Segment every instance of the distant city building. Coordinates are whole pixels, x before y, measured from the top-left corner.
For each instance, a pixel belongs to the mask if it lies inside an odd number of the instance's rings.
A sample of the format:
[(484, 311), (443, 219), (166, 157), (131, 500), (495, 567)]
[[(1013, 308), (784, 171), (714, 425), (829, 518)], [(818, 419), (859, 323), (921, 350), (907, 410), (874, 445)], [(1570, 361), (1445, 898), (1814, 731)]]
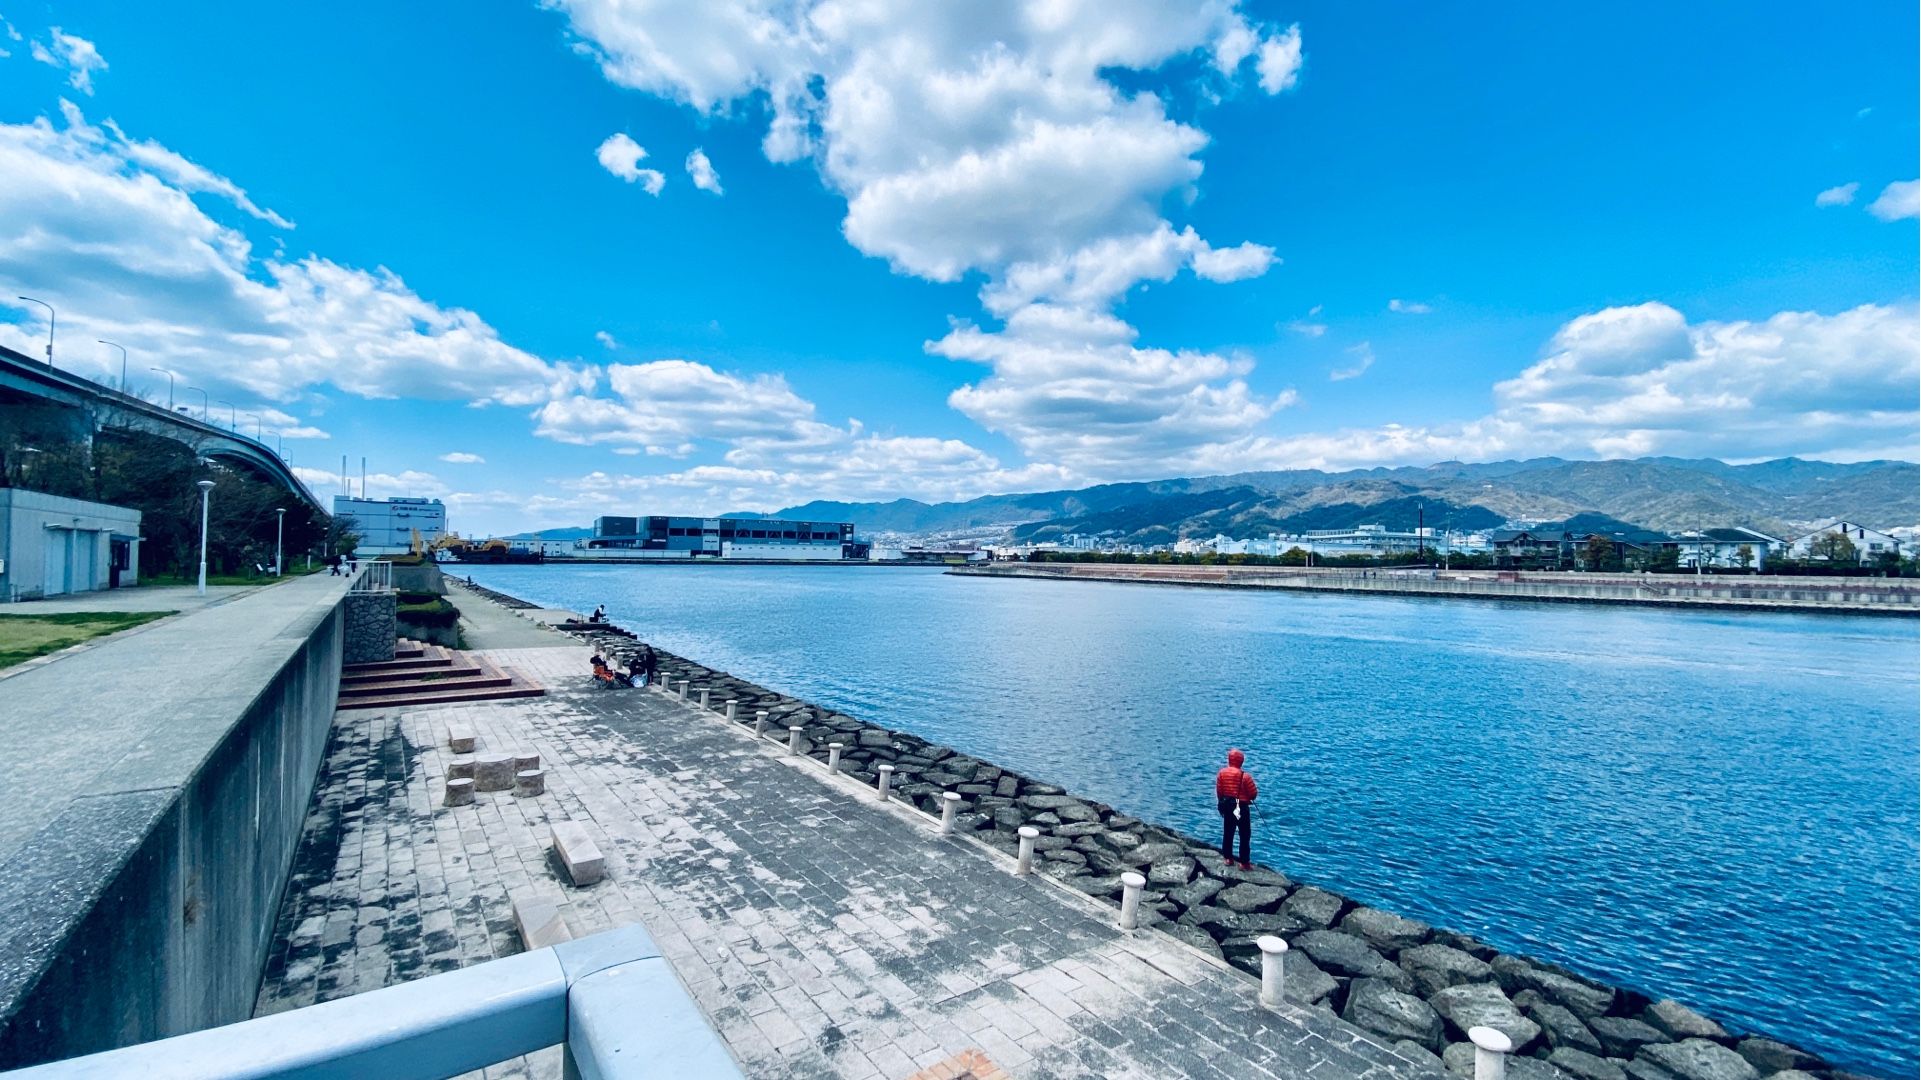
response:
[(709, 518), (652, 516), (641, 518), (604, 517), (597, 520), (595, 536), (579, 542), (575, 555), (586, 557), (703, 558), (799, 561), (867, 560), (870, 546), (855, 539), (852, 523), (820, 523), (767, 518)]
[(398, 554), (409, 551), (416, 531), (423, 543), (431, 544), (445, 534), (447, 525), (445, 508), (439, 499), (399, 498), (376, 500), (337, 495), (333, 499), (333, 515), (350, 515), (355, 523), (355, 530), (361, 537), (356, 552), (369, 555)]
[(139, 510), (15, 488), (0, 488), (0, 601), (10, 602), (118, 587), (136, 583), (142, 514)]

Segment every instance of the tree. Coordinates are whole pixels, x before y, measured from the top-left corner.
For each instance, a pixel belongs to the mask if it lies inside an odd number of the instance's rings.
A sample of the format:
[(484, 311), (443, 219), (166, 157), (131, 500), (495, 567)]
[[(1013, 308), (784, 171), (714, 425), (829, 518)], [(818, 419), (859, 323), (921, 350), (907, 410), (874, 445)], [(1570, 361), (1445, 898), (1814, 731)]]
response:
[(1671, 543), (1662, 543), (1655, 547), (1648, 561), (1647, 568), (1650, 572), (1663, 573), (1672, 573), (1679, 570), (1680, 562), (1680, 554), (1678, 545)]
[(1600, 534), (1591, 534), (1586, 541), (1585, 550), (1586, 568), (1590, 571), (1598, 571), (1606, 568), (1614, 553), (1613, 542), (1607, 537)]
[(1854, 563), (1858, 562), (1858, 549), (1844, 531), (1837, 530), (1823, 535), (1810, 544), (1810, 554), (1814, 558), (1830, 562), (1843, 562)]
[(1752, 546), (1748, 544), (1741, 544), (1736, 551), (1736, 560), (1744, 571), (1751, 568), (1755, 560), (1755, 552)]

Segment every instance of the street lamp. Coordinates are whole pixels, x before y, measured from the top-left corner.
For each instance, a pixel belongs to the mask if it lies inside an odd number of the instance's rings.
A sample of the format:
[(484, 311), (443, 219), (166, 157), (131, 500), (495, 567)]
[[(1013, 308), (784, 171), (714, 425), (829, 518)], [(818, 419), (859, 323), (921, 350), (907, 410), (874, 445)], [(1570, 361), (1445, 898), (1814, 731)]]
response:
[(277, 516), (276, 539), (276, 554), (274, 566), (275, 577), (282, 576), (282, 540), (284, 532), (284, 516), (286, 512), (286, 508), (274, 508)]
[(119, 388), (122, 393), (127, 393), (127, 349), (117, 343), (97, 338), (97, 343), (110, 346), (119, 349), (122, 355), (122, 368)]
[(150, 371), (166, 374), (169, 380), (168, 412), (172, 412), (174, 407), (174, 373), (166, 369), (150, 366)]
[(213, 403), (224, 404), (228, 404), (230, 408), (230, 430), (237, 431), (237, 408), (230, 402), (220, 399), (215, 399)]
[(192, 386), (186, 387), (191, 391), (202, 393), (203, 400), (202, 421), (206, 424), (209, 405), (208, 395), (205, 390)]
[(43, 300), (19, 295), (18, 299), (41, 305), (49, 311), (49, 335), (46, 349), (47, 361), (50, 367), (54, 366), (54, 336), (56, 315), (53, 306)]
[(203, 496), (198, 577), (198, 594), (204, 596), (206, 592), (208, 526), (210, 491), (215, 485), (214, 481), (205, 479), (196, 482)]

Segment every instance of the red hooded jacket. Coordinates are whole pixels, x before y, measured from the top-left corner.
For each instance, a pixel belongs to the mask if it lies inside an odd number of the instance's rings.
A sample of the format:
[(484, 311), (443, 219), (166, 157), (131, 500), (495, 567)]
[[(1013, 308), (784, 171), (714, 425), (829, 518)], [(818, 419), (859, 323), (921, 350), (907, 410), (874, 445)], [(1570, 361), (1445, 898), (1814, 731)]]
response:
[(1229, 752), (1228, 765), (1217, 772), (1216, 791), (1218, 798), (1230, 798), (1251, 803), (1257, 798), (1258, 790), (1254, 778), (1240, 767), (1246, 758), (1238, 748)]

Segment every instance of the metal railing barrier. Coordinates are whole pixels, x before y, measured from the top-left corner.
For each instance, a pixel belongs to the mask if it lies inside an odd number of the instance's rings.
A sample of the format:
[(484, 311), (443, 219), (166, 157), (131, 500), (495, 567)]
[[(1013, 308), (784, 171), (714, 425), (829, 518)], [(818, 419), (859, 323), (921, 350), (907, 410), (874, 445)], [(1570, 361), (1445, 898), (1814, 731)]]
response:
[(367, 563), (354, 578), (349, 587), (349, 592), (393, 592), (393, 565), (390, 561), (380, 560)]

